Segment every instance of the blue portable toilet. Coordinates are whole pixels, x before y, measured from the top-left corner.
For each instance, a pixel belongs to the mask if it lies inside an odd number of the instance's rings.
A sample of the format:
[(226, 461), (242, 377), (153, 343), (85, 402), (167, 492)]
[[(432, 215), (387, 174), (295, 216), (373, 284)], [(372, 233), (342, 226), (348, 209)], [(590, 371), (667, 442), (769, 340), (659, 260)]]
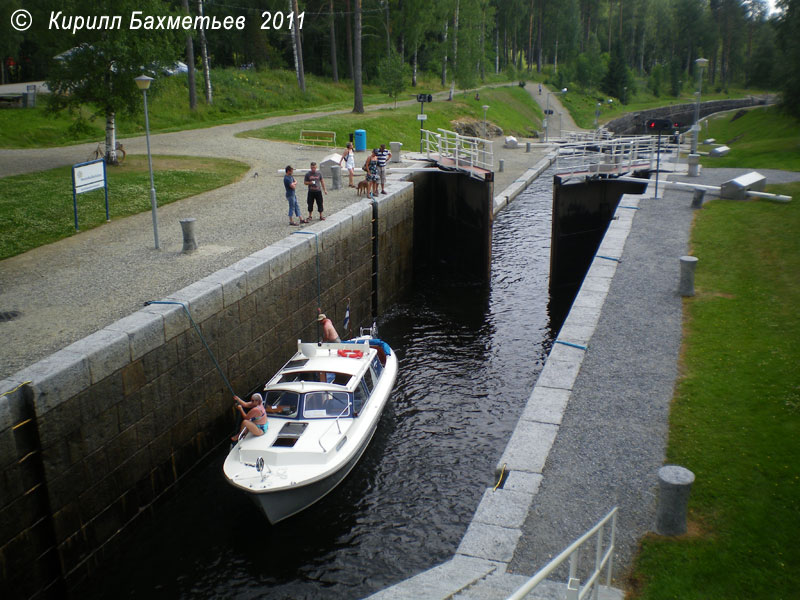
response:
[(356, 129), (355, 132), (355, 151), (365, 151), (367, 147), (366, 136), (366, 131), (362, 129)]

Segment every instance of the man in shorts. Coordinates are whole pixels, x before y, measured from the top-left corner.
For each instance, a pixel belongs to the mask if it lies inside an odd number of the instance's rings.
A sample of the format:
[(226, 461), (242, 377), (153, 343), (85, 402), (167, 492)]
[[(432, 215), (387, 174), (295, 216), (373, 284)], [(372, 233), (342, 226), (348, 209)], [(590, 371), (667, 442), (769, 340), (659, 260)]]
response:
[(310, 162), (310, 171), (306, 173), (304, 180), (304, 184), (308, 186), (307, 203), (309, 214), (307, 222), (311, 221), (313, 213), (314, 202), (316, 201), (320, 220), (325, 220), (323, 213), (323, 192), (327, 194), (325, 183), (321, 172), (317, 170), (317, 162)]
[(392, 156), (391, 152), (387, 150), (385, 144), (381, 144), (377, 153), (378, 165), (378, 169), (380, 178), (381, 190), (381, 194), (386, 194), (385, 190), (386, 174), (386, 164)]

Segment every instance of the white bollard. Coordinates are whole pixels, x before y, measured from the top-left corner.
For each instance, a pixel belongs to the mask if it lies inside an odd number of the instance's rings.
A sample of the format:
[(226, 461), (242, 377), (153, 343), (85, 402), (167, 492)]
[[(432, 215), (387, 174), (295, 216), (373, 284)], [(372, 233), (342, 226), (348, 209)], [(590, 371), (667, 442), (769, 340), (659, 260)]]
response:
[(698, 259), (692, 256), (682, 256), (680, 259), (680, 271), (679, 294), (684, 297), (690, 297), (695, 295), (694, 282), (695, 270)]
[(699, 162), (700, 154), (688, 154), (688, 176), (693, 177), (699, 176), (700, 167)]
[(331, 189), (336, 190), (341, 189), (342, 185), (341, 170), (341, 166), (337, 165), (330, 166), (331, 176)]
[(682, 467), (673, 465), (668, 465), (660, 468), (658, 472), (659, 484), (659, 496), (657, 512), (656, 531), (659, 535), (674, 536), (685, 534), (687, 530), (687, 516), (688, 502), (692, 484), (695, 478), (692, 472)]
[(500, 159), (499, 162), (499, 172), (504, 172), (504, 159)]

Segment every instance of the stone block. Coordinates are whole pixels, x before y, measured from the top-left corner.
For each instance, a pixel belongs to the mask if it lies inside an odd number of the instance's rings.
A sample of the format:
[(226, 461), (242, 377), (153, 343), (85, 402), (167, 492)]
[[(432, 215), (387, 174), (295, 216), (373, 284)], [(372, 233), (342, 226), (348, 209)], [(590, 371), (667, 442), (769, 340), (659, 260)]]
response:
[(0, 431), (18, 424), (31, 416), (31, 407), (25, 401), (26, 386), (22, 385), (24, 380), (17, 381), (16, 377), (0, 381), (0, 400)]
[(130, 361), (137, 360), (147, 353), (159, 347), (165, 342), (164, 321), (162, 316), (141, 310), (108, 326), (106, 330), (122, 332), (127, 335), (130, 347)]
[[(199, 281), (184, 288), (172, 295), (168, 297), (168, 300), (184, 302), (187, 306), (189, 312), (196, 323), (200, 323), (215, 314), (221, 311), (223, 307), (223, 292), (222, 285), (208, 281)], [(184, 311), (184, 316), (189, 320)]]
[(270, 280), (270, 270), (269, 259), (265, 257), (257, 257), (252, 255), (231, 265), (230, 269), (236, 270), (245, 274), (246, 281), (245, 285), (246, 295), (250, 295), (260, 288), (268, 284)]
[(90, 424), (101, 413), (122, 400), (124, 397), (124, 388), (122, 372), (117, 372), (90, 388), (87, 395), (79, 395), (81, 418), (84, 424)]
[(131, 362), (131, 353), (128, 335), (123, 332), (105, 329), (96, 332), (66, 347), (65, 350), (77, 354), (81, 354), (86, 357), (89, 367), (91, 383), (96, 383), (107, 377), (116, 371), (123, 368)]
[(368, 597), (368, 600), (414, 600), (452, 597), (455, 591), (468, 589), (474, 584), (494, 572), (504, 570), (505, 566), (498, 563), (469, 556), (457, 555), (450, 560), (374, 594)]
[(129, 396), (137, 391), (147, 383), (147, 380), (144, 373), (144, 368), (141, 360), (140, 360), (130, 364), (122, 370), (123, 392), (125, 396)]
[(487, 487), (473, 518), (473, 522), (512, 528), (521, 528), (525, 521), (533, 496), (523, 492), (501, 488), (495, 490)]
[[(607, 293), (596, 291), (585, 290), (581, 289), (573, 302), (573, 307), (603, 308), (602, 307), (604, 303)], [(610, 263), (614, 261), (606, 261)], [(595, 259), (596, 262), (599, 259)]]
[(521, 417), (523, 420), (560, 425), (566, 407), (570, 397), (570, 393), (568, 390), (539, 386), (535, 386), (533, 391), (530, 396)]
[(214, 284), (218, 284), (222, 286), (223, 298), (223, 307), (228, 307), (236, 304), (239, 300), (245, 296), (247, 287), (246, 275), (240, 271), (232, 268), (224, 268), (208, 276), (200, 281), (207, 281)]
[(559, 332), (558, 339), (562, 341), (587, 346), (594, 332), (595, 328), (591, 326), (580, 325), (567, 321)]
[(505, 483), (503, 487), (506, 490), (522, 492), (533, 496), (538, 493), (543, 477), (541, 474), (521, 471), (511, 471), (508, 475)]
[(40, 416), (45, 414), (54, 407), (72, 397), (77, 395), (91, 384), (91, 378), (88, 360), (84, 355), (65, 350), (61, 350), (15, 374), (15, 378), (32, 382), (30, 386), (34, 393), (34, 403), (36, 414)]
[(463, 555), (503, 562), (510, 562), (521, 534), (520, 530), (482, 523), (473, 521), (468, 528), (457, 550), (457, 555)]
[(567, 390), (571, 390), (580, 370), (581, 362), (577, 361), (563, 361), (548, 359), (537, 380), (537, 386), (542, 386)]
[(182, 305), (172, 304), (151, 304), (142, 309), (142, 312), (161, 316), (164, 324), (164, 335), (167, 342), (191, 327), (191, 323), (187, 317)]
[(291, 248), (275, 244), (253, 256), (269, 251), (270, 280), (274, 281), (285, 274), (290, 271), (291, 265)]
[(505, 465), (506, 470), (515, 471), (522, 471), (532, 473), (541, 473), (548, 455), (558, 431), (559, 426), (529, 421), (520, 421), (507, 445), (501, 458), (498, 462), (498, 469)]

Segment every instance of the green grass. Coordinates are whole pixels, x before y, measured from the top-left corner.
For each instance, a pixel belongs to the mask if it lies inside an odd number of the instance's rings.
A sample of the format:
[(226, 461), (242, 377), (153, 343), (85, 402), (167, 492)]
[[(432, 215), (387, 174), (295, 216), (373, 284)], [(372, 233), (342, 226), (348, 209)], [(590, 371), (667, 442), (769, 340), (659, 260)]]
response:
[(690, 531), (680, 538), (647, 537), (643, 542), (633, 575), (636, 599), (713, 599), (796, 598), (800, 583), (800, 416), (800, 319), (796, 316), (800, 296), (800, 184), (772, 186), (768, 190), (795, 197), (788, 205), (761, 201), (714, 201), (698, 212), (692, 236), (692, 254), (699, 258), (696, 281), (697, 295), (685, 302), (684, 376), (678, 385), (671, 412), (667, 462), (685, 466), (696, 474), (689, 506)]
[[(0, 179), (0, 230), (4, 233), (0, 239), (0, 259), (4, 259), (75, 234), (72, 191), (71, 166)], [(231, 183), (239, 179), (249, 168), (246, 164), (231, 160), (155, 156), (153, 162), (158, 202), (160, 206)], [(145, 156), (128, 156), (121, 166), (108, 169), (109, 204), (111, 220), (150, 210), (148, 164)], [(78, 195), (78, 216), (80, 229), (84, 231), (105, 223), (105, 207), (103, 190), (96, 190)]]
[[(240, 134), (250, 137), (283, 141), (297, 142), (301, 129), (336, 131), (338, 144), (343, 146), (348, 138), (348, 134), (356, 129), (364, 129), (367, 133), (367, 146), (372, 147), (391, 141), (401, 141), (407, 150), (419, 148), (420, 128), (417, 116), (420, 111), (419, 105), (391, 108), (358, 115), (351, 113), (311, 119), (267, 127)], [(424, 123), (424, 128), (435, 132), (439, 128), (452, 130), (452, 121), (463, 119), (483, 122), (483, 104), (491, 106), (487, 112), (487, 120), (500, 126), (506, 134), (528, 136), (539, 126), (542, 112), (525, 89), (513, 86), (480, 90), (480, 100), (474, 100), (474, 94), (457, 94), (452, 102), (436, 100), (424, 106), (428, 118)]]
[[(777, 106), (749, 110), (738, 118), (733, 118), (739, 113), (728, 113), (710, 117), (708, 121), (708, 129), (704, 125), (701, 134), (701, 139), (714, 138), (718, 144), (728, 145), (731, 149), (730, 155), (723, 157), (705, 157), (700, 160), (702, 164), (709, 167), (723, 167), (738, 166), (754, 168), (770, 168), (800, 171), (800, 123), (784, 115)], [(709, 151), (712, 147), (700, 145), (699, 150)]]
[[(193, 112), (188, 109), (188, 81), (186, 75), (159, 78), (154, 81), (148, 99), (151, 132), (166, 132), (198, 128), (281, 115), (353, 108), (353, 87), (351, 81), (345, 80), (337, 83), (310, 74), (306, 75), (306, 94), (300, 92), (293, 70), (243, 70), (227, 68), (212, 70), (213, 102), (210, 106), (205, 103), (202, 80), (202, 72), (198, 72), (196, 84), (198, 103), (197, 110)], [(46, 96), (40, 95), (35, 109), (14, 109), (0, 110), (0, 147), (9, 148), (49, 147), (104, 140), (104, 119), (93, 116), (89, 106), (80, 109), (86, 125), (75, 128), (77, 114), (66, 112), (51, 114), (46, 107)], [(118, 137), (144, 135), (144, 118), (141, 112), (135, 115), (117, 114)], [(409, 86), (399, 95), (400, 100), (408, 99), (420, 92), (433, 93), (443, 89), (438, 79), (421, 73), (416, 89)], [(393, 100), (373, 85), (364, 85), (364, 105), (387, 103)], [(501, 81), (496, 76), (489, 81)]]

